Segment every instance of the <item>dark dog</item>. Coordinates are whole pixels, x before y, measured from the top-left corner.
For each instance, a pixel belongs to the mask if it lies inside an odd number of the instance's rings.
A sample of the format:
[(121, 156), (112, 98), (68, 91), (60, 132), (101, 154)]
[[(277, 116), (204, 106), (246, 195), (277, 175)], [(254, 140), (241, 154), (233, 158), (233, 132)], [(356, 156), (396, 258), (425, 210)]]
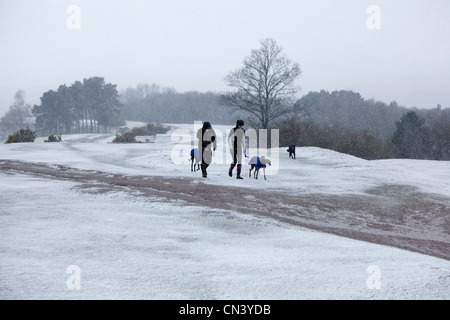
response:
[(289, 157), (294, 159), (296, 158), (295, 155), (295, 145), (290, 145), (288, 149), (287, 148), (287, 152), (289, 152)]
[[(193, 148), (190, 153), (190, 157), (189, 161), (191, 161), (191, 172), (195, 172), (199, 170), (200, 170), (200, 165), (201, 159), (200, 155), (199, 150), (198, 148)], [(195, 160), (195, 164), (194, 162)]]
[(254, 156), (254, 158), (253, 156), (248, 164), (252, 166), (251, 167), (249, 170), (249, 177), (251, 177), (251, 173), (253, 169), (255, 169), (254, 174), (254, 178), (257, 179), (258, 179), (259, 171), (260, 168), (263, 168), (264, 178), (266, 181), (265, 169), (267, 164), (271, 166), (271, 162), (270, 159), (266, 159), (264, 156), (260, 157)]

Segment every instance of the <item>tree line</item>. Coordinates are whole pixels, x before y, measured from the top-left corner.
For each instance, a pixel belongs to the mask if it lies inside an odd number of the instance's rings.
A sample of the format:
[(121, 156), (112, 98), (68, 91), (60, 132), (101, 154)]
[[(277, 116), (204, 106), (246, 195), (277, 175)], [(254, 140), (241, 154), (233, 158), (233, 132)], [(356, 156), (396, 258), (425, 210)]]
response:
[(378, 137), (389, 139), (393, 134), (396, 128), (395, 123), (407, 112), (406, 108), (400, 106), (394, 101), (389, 104), (371, 99), (369, 100), (364, 99), (360, 94), (349, 90), (343, 90), (330, 92), (323, 90), (319, 92), (311, 92), (305, 95), (293, 105), (295, 115), (302, 120), (309, 121), (322, 125), (338, 125), (345, 129), (352, 131), (366, 131)]
[(232, 110), (223, 106), (220, 101), (220, 94), (213, 92), (209, 92), (203, 93), (195, 91), (180, 93), (172, 88), (167, 88), (154, 84), (141, 83), (133, 88), (131, 87), (121, 91), (120, 97), (123, 105), (122, 114), (122, 118), (132, 121), (137, 121), (157, 123), (192, 123), (199, 120), (208, 121), (212, 123), (229, 124), (235, 123), (237, 114)]
[(320, 124), (310, 121), (303, 121), (293, 118), (282, 121), (279, 126), (280, 134), (280, 146), (296, 145), (298, 147), (317, 147), (336, 151), (369, 160), (394, 158), (396, 157), (395, 146), (388, 140), (377, 137), (366, 130), (357, 132), (348, 130), (338, 125), (332, 125)]
[(103, 77), (93, 77), (74, 82), (71, 86), (61, 85), (55, 90), (49, 90), (42, 95), (40, 105), (34, 105), (32, 112), (35, 117), (35, 129), (38, 134), (43, 135), (65, 133), (80, 133), (109, 132), (112, 126), (120, 125), (124, 122), (120, 118), (121, 105), (118, 93), (117, 86), (110, 83), (106, 83)]
[[(283, 141), (286, 145), (292, 144), (324, 147), (368, 159), (405, 158), (441, 160), (450, 160), (450, 109), (444, 109), (439, 105), (434, 109), (422, 109), (401, 107), (394, 101), (389, 104), (371, 99), (366, 101), (359, 93), (347, 90), (329, 92), (323, 90), (319, 92), (310, 92), (297, 101), (293, 107), (293, 117), (291, 122), (287, 121), (280, 123), (280, 131), (286, 130)], [(303, 134), (293, 134), (294, 127)], [(371, 151), (367, 151), (369, 146)]]
[(402, 158), (427, 159), (440, 160), (450, 160), (450, 109), (442, 110), (439, 106), (435, 109), (427, 110), (409, 111), (402, 117), (400, 121), (396, 123), (396, 130), (392, 138), (392, 142), (396, 145), (397, 157)]
[[(280, 145), (314, 146), (329, 149), (367, 159), (410, 158), (419, 159), (450, 160), (450, 109), (444, 109), (440, 106), (433, 109), (410, 109), (399, 106), (395, 101), (388, 104), (378, 101), (364, 99), (359, 93), (345, 90), (330, 92), (323, 90), (319, 92), (311, 92), (296, 101), (285, 116), (271, 123), (271, 128), (280, 128)], [(234, 124), (237, 118), (241, 118), (242, 111), (237, 112), (222, 104), (221, 94), (192, 92), (178, 93), (173, 89), (144, 84), (122, 91), (119, 96), (113, 85), (105, 84), (103, 78), (96, 78), (92, 81), (86, 78), (83, 83), (78, 81), (69, 87), (62, 85), (55, 91), (51, 90), (43, 94), (40, 106), (34, 106), (33, 112), (36, 116), (36, 128), (40, 135), (75, 132), (80, 133), (104, 132), (109, 126), (122, 125), (121, 119), (158, 123), (188, 123), (197, 120), (208, 120), (217, 124)], [(33, 126), (30, 105), (25, 102), (25, 93), (19, 89), (14, 98), (14, 102), (10, 109), (0, 120), (0, 131), (3, 139), (19, 129)], [(96, 86), (98, 94), (96, 100), (92, 92)], [(94, 97), (88, 103), (90, 95)]]

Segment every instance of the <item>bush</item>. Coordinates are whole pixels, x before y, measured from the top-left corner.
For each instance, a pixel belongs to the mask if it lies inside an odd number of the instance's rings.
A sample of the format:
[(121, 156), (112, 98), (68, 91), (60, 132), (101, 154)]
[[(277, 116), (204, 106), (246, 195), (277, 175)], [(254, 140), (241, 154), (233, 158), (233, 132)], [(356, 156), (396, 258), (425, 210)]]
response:
[(12, 135), (9, 135), (5, 143), (5, 144), (14, 143), (34, 142), (36, 138), (36, 133), (31, 130), (28, 128), (26, 129), (21, 129)]
[(61, 134), (60, 134), (56, 136), (54, 135), (50, 135), (47, 140), (43, 141), (46, 142), (60, 142), (62, 141), (61, 136)]
[(132, 132), (128, 132), (126, 133), (120, 134), (116, 134), (116, 138), (111, 142), (115, 143), (138, 143), (136, 139), (135, 140), (135, 136)]
[(136, 136), (147, 136), (159, 134), (165, 134), (168, 130), (169, 132), (169, 128), (165, 127), (160, 124), (152, 124), (150, 123), (144, 126), (134, 128), (130, 131)]
[(157, 134), (163, 134), (169, 131), (171, 129), (160, 124), (152, 124), (150, 123), (146, 125), (141, 127), (136, 127), (127, 132), (119, 134), (116, 134), (116, 138), (111, 142), (116, 143), (138, 143), (135, 137), (138, 136), (154, 136)]

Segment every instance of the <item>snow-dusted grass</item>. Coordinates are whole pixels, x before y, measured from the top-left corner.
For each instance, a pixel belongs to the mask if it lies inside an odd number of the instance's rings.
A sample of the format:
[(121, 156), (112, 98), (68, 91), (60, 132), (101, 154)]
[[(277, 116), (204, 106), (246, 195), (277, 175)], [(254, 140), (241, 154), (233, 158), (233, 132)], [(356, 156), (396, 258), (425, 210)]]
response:
[[(450, 261), (383, 246), (322, 233), (264, 218), (202, 207), (184, 207), (183, 203), (134, 196), (129, 191), (99, 194), (82, 191), (75, 182), (51, 180), (18, 174), (12, 175), (0, 171), (0, 299), (100, 299), (104, 298), (131, 299), (135, 298), (152, 299), (450, 299)], [(176, 125), (169, 134), (157, 137), (155, 144), (110, 144), (115, 135), (81, 135), (63, 136), (63, 143), (43, 143), (43, 139), (31, 144), (0, 145), (0, 159), (5, 159), (65, 165), (69, 167), (130, 175), (159, 175), (171, 177), (191, 177), (194, 184), (198, 181), (219, 185), (274, 190), (298, 194), (321, 193), (335, 195), (364, 193), (369, 189), (386, 185), (406, 185), (421, 191), (450, 197), (450, 162), (403, 160), (367, 161), (319, 148), (297, 148), (297, 160), (289, 159), (284, 147), (278, 150), (280, 159), (272, 158), (273, 166), (267, 170), (268, 181), (249, 179), (244, 165), (244, 181), (228, 178), (227, 150), (220, 139), (215, 163), (208, 168), (208, 180), (203, 180), (199, 173), (190, 173), (189, 154), (180, 154), (181, 164), (174, 163), (173, 151), (183, 147), (188, 151), (194, 140), (182, 144), (170, 135), (179, 127), (193, 137), (194, 125)], [(79, 266), (81, 273), (81, 290), (68, 289), (66, 282), (70, 275), (65, 272), (70, 265)], [(367, 282), (373, 274), (366, 272), (372, 265), (380, 270), (380, 289), (368, 289)], [(227, 126), (214, 126), (215, 130), (225, 133)], [(249, 156), (257, 152), (251, 149)]]
[[(214, 154), (213, 163), (208, 169), (209, 175), (205, 183), (243, 187), (272, 189), (300, 193), (355, 194), (387, 184), (408, 185), (421, 191), (450, 197), (450, 161), (388, 160), (369, 161), (328, 150), (313, 147), (297, 148), (297, 160), (289, 159), (285, 148), (274, 150), (275, 158), (269, 153), (273, 166), (266, 169), (267, 181), (248, 179), (237, 181), (228, 177), (228, 170), (231, 159), (225, 141), (227, 126), (214, 126), (214, 130), (224, 138), (219, 140), (217, 150)], [(62, 143), (41, 143), (0, 145), (0, 159), (8, 159), (61, 164), (76, 168), (106, 171), (136, 175), (158, 175), (172, 177), (180, 177), (201, 178), (199, 173), (190, 173), (189, 151), (197, 145), (193, 125), (170, 125), (174, 128), (167, 134), (158, 136), (155, 143), (129, 144), (116, 144), (108, 143), (114, 139), (114, 135), (89, 134), (85, 135), (65, 135)], [(243, 166), (244, 176), (248, 176), (248, 157)], [(249, 150), (249, 157), (257, 154), (258, 150)]]
[[(27, 176), (1, 174), (0, 188), (2, 199), (0, 222), (0, 298), (5, 299), (422, 299), (449, 299), (448, 289), (450, 266), (448, 261), (405, 251), (321, 233), (267, 219), (200, 207), (186, 207), (156, 199), (135, 198), (125, 193), (116, 193), (99, 195), (80, 192), (75, 183), (31, 178)], [(68, 267), (74, 265), (80, 268), (80, 289), (70, 289), (70, 274), (66, 272)], [(380, 269), (380, 289), (372, 289), (367, 283), (373, 274), (367, 271), (372, 265)]]

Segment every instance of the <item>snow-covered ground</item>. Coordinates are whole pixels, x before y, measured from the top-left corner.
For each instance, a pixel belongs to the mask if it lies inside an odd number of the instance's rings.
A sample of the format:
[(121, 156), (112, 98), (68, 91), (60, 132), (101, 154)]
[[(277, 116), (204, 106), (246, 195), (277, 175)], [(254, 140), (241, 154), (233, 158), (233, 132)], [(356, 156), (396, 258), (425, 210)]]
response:
[[(353, 194), (385, 184), (409, 185), (421, 191), (450, 197), (450, 165), (449, 161), (390, 160), (369, 161), (324, 149), (316, 148), (297, 148), (297, 160), (289, 159), (285, 148), (276, 149), (273, 156), (269, 151), (267, 156), (272, 159), (272, 166), (266, 169), (267, 181), (248, 179), (241, 181), (228, 178), (228, 170), (231, 159), (225, 141), (226, 132), (231, 128), (224, 126), (214, 126), (215, 131), (225, 138), (219, 140), (218, 146), (213, 158), (213, 164), (208, 168), (209, 178), (203, 182), (218, 185), (271, 189), (300, 193)], [(194, 174), (190, 172), (189, 154), (191, 147), (196, 147), (197, 143), (194, 139), (194, 124), (186, 125), (171, 125), (174, 129), (163, 135), (158, 136), (155, 143), (131, 144), (114, 144), (110, 143), (116, 135), (95, 134), (83, 135), (63, 135), (63, 143), (42, 143), (46, 138), (38, 138), (36, 142), (31, 144), (16, 144), (0, 145), (0, 159), (9, 159), (33, 162), (42, 162), (66, 165), (77, 169), (97, 170), (134, 175), (154, 175), (170, 177), (200, 178), (200, 173)], [(257, 150), (249, 150), (249, 157), (257, 154)], [(247, 174), (248, 166), (244, 162), (243, 173)]]
[[(80, 181), (60, 180), (17, 172), (0, 171), (0, 299), (328, 299), (450, 299), (450, 261), (443, 259), (390, 247), (327, 234), (261, 216), (202, 206), (187, 206), (181, 201), (155, 197), (143, 197), (128, 191), (97, 192), (83, 187)], [(241, 181), (227, 177), (227, 151), (221, 139), (215, 155), (216, 162), (209, 167), (206, 181), (191, 171), (186, 151), (191, 148), (194, 125), (176, 125), (167, 135), (158, 136), (155, 143), (126, 145), (111, 144), (114, 135), (81, 135), (63, 136), (63, 143), (43, 143), (43, 138), (32, 144), (0, 145), (0, 160), (16, 160), (131, 176), (152, 175), (191, 179), (193, 184), (199, 182), (221, 186), (280, 191), (300, 196), (319, 193), (328, 195), (363, 194), (368, 190), (388, 185), (405, 185), (424, 193), (450, 200), (450, 162), (400, 160), (367, 161), (318, 148), (297, 148), (297, 160), (289, 159), (284, 149), (275, 150), (272, 156), (273, 166), (267, 170), (267, 181), (247, 178)], [(228, 127), (214, 126), (224, 136)]]

